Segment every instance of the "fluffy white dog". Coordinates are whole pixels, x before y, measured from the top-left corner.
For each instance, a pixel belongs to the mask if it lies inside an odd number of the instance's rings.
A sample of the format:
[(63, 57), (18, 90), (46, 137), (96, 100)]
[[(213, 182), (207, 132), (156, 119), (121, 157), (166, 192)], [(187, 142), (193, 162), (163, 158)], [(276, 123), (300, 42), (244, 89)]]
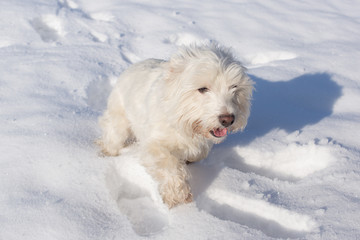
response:
[(214, 143), (220, 143), (225, 139), (228, 133), (242, 130), (246, 125), (249, 114), (253, 83), (245, 73), (244, 67), (235, 59), (228, 49), (213, 44), (198, 46), (184, 47), (168, 61), (154, 59), (150, 59), (133, 65), (121, 75), (108, 100), (108, 105), (104, 114), (100, 119), (100, 123), (103, 133), (99, 143), (104, 154), (114, 156), (119, 154), (121, 149), (138, 140), (142, 153), (142, 161), (148, 172), (159, 184), (159, 190), (164, 202), (170, 207), (192, 201), (192, 196), (188, 182), (189, 175), (186, 167), (186, 163), (198, 161), (206, 157)]

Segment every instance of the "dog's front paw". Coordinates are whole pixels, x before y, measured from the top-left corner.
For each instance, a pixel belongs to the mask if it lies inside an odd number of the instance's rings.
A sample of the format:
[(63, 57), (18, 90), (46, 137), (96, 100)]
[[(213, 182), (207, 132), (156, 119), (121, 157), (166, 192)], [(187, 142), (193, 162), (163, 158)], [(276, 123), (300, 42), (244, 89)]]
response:
[(193, 198), (192, 197), (191, 190), (189, 184), (185, 182), (171, 181), (169, 181), (161, 186), (160, 189), (160, 193), (165, 204), (170, 208), (171, 208), (179, 204), (188, 203), (192, 202)]

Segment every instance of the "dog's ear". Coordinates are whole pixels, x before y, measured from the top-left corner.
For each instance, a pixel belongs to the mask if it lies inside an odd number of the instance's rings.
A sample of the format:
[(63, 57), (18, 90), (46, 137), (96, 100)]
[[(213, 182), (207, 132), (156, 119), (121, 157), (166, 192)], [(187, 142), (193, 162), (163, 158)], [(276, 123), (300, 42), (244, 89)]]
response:
[(170, 62), (168, 71), (169, 75), (173, 76), (172, 79), (175, 79), (174, 76), (178, 76), (179, 75), (183, 72), (184, 72), (185, 68), (185, 66), (181, 64), (174, 64)]
[(188, 63), (185, 60), (185, 59), (177, 55), (171, 57), (168, 63), (167, 70), (167, 74), (166, 79), (169, 81), (173, 81), (179, 77), (185, 70)]
[(254, 89), (254, 84), (252, 80), (246, 75), (243, 75), (240, 83), (239, 84), (240, 88), (238, 92), (237, 90), (236, 97), (236, 101), (238, 105), (238, 107), (240, 111), (240, 127), (239, 125), (240, 130), (243, 130), (247, 124), (247, 121), (250, 114), (251, 101), (252, 97), (252, 93)]
[(170, 80), (177, 79), (177, 77), (183, 73), (185, 73), (188, 67), (193, 65), (192, 64), (195, 59), (199, 59), (204, 56), (201, 53), (202, 49), (198, 46), (194, 45), (189, 45), (191, 46), (183, 46), (179, 48), (178, 52), (171, 57), (168, 63), (169, 63), (168, 70), (169, 78)]

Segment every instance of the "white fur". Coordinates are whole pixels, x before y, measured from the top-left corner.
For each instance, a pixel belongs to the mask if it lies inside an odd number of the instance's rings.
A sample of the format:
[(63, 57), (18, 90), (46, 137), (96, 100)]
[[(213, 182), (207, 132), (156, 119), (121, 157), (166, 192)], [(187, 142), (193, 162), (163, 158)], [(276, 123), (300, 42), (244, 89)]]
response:
[(234, 115), (234, 124), (226, 127), (227, 132), (235, 132), (244, 128), (248, 120), (253, 85), (241, 64), (235, 60), (230, 51), (213, 44), (209, 45), (184, 47), (168, 61), (151, 59), (132, 65), (120, 77), (108, 100), (108, 106), (104, 114), (100, 119), (100, 124), (103, 131), (102, 139), (98, 140), (104, 154), (114, 156), (119, 154), (122, 148), (137, 140), (142, 150), (142, 157), (143, 163), (149, 173), (159, 184), (159, 191), (165, 203), (170, 207), (183, 203), (191, 201), (192, 197), (188, 183), (189, 175), (186, 169), (186, 163), (200, 160), (206, 157), (214, 143), (219, 143), (226, 138), (222, 132), (221, 137), (216, 137), (212, 134), (216, 129), (221, 130), (225, 128), (219, 121), (219, 115)]

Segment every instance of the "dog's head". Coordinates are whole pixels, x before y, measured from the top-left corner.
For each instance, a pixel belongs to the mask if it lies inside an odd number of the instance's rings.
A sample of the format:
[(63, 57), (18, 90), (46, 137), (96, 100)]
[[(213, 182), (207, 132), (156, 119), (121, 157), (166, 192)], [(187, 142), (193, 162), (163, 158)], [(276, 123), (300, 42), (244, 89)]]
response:
[(194, 46), (182, 48), (179, 53), (172, 57), (169, 62), (169, 70), (167, 78), (167, 98), (172, 104), (175, 110), (175, 118), (184, 131), (193, 136), (200, 135), (216, 143), (223, 141), (228, 133), (244, 129), (246, 125), (250, 110), (250, 103), (253, 87), (253, 83), (245, 72), (245, 68), (235, 59), (228, 49), (221, 48), (217, 45), (212, 45), (208, 46)]

